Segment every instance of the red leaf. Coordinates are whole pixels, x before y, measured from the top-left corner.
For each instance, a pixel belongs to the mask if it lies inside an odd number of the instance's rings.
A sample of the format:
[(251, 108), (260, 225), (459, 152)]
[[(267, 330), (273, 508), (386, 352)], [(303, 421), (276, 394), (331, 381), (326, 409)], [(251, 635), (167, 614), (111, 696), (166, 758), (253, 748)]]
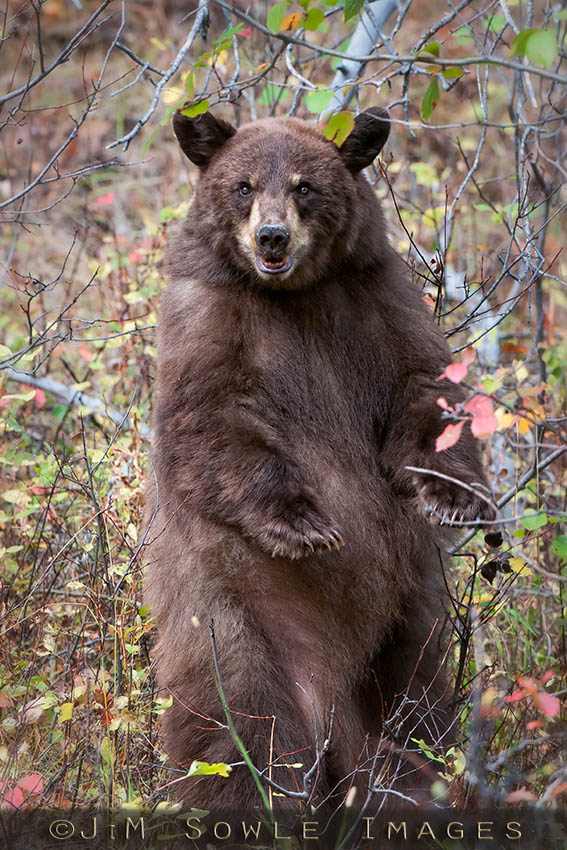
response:
[(19, 809), (24, 802), (24, 797), (22, 791), (17, 787), (12, 790), (5, 792), (0, 799), (0, 805), (8, 808)]
[(444, 397), (439, 397), (436, 402), (439, 407), (446, 411), (453, 411), (453, 409), (448, 403)]
[(534, 720), (536, 721), (533, 721), (527, 722), (525, 726), (526, 730), (531, 731), (542, 727), (542, 725), (541, 721)]
[(44, 391), (38, 387), (34, 389), (35, 394), (35, 398), (34, 398), (37, 409), (41, 409), (45, 406), (46, 400), (46, 396)]
[(465, 404), (465, 411), (473, 415), (473, 419), (471, 425), (471, 430), (474, 436), (480, 439), (484, 439), (492, 435), (498, 428), (498, 421), (494, 414), (494, 407), (493, 400), (488, 397), (480, 395), (476, 395)]
[(533, 793), (526, 789), (519, 789), (509, 793), (506, 798), (506, 802), (529, 802), (536, 801), (537, 797)]
[(552, 679), (554, 675), (553, 671), (546, 671), (543, 675), (541, 679), (541, 684), (543, 685), (545, 684)]
[(29, 795), (34, 794), (40, 794), (43, 790), (44, 785), (42, 776), (38, 774), (30, 774), (19, 779), (16, 786)]
[(239, 34), (243, 37), (245, 38), (250, 37), (251, 33), (251, 26), (249, 26), (241, 31)]
[(517, 690), (512, 695), (506, 696), (504, 701), (508, 703), (513, 703), (519, 701), (524, 698), (525, 698), (527, 694), (524, 690)]
[(545, 715), (548, 717), (554, 717), (559, 714), (561, 705), (558, 698), (550, 694), (541, 691), (533, 697), (534, 704), (540, 713)]
[(539, 691), (539, 686), (537, 682), (531, 677), (519, 677), (517, 682), (520, 687), (524, 689), (524, 691), (533, 695)]
[(443, 373), (439, 377), (439, 379), (445, 378), (454, 383), (459, 383), (463, 380), (467, 373), (468, 367), (474, 360), (476, 356), (474, 349), (470, 347), (464, 350), (462, 361), (448, 365)]
[(435, 449), (437, 453), (445, 450), (456, 444), (460, 437), (464, 425), (463, 421), (453, 424), (447, 425), (442, 433), (436, 438)]
[(77, 352), (82, 358), (88, 362), (92, 362), (95, 358), (96, 355), (91, 351), (87, 345), (82, 345), (78, 347)]
[(112, 192), (104, 195), (100, 197), (96, 200), (96, 207), (102, 207), (111, 205), (114, 200), (115, 194)]

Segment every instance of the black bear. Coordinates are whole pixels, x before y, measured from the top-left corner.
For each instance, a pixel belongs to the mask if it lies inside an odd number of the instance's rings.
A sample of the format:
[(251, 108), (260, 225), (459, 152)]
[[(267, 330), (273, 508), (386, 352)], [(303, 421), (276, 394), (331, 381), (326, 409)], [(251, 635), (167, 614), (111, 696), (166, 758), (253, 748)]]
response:
[[(381, 756), (415, 748), (412, 737), (440, 745), (452, 736), (448, 686), (444, 673), (442, 539), (440, 528), (426, 518), (426, 505), (438, 516), (491, 517), (477, 444), (467, 427), (455, 447), (436, 454), (434, 442), (444, 426), (437, 397), (459, 402), (460, 387), (438, 378), (450, 360), (446, 344), (406, 267), (389, 245), (380, 205), (362, 171), (379, 154), (390, 132), (387, 112), (374, 108), (360, 114), (341, 148), (301, 119), (265, 119), (237, 129), (208, 113), (190, 119), (177, 111), (173, 128), (183, 151), (201, 172), (189, 214), (169, 253), (169, 286), (161, 302), (153, 459), (157, 488), (149, 478), (147, 517), (153, 516), (145, 594), (158, 625), (157, 666), (159, 683), (174, 699), (164, 718), (165, 745), (175, 765), (186, 770), (194, 760), (235, 765), (230, 776), (184, 778), (179, 784), (181, 800), (192, 807), (251, 809), (261, 802), (256, 781), (228, 729), (219, 694), (215, 660), (236, 731), (258, 773), (295, 794), (273, 798), (280, 808), (342, 799), (353, 784), (367, 790), (371, 772), (376, 787), (397, 782), (394, 762)], [(474, 492), (440, 476), (411, 474), (405, 466), (430, 469), (478, 488)], [(419, 759), (406, 763), (404, 787), (418, 786)], [(217, 645), (214, 654), (209, 627), (212, 620)]]

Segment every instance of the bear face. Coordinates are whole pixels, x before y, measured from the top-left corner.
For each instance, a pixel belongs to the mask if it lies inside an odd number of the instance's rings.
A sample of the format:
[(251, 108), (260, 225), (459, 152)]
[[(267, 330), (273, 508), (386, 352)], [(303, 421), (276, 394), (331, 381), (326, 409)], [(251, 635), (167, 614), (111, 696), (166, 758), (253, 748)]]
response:
[(219, 259), (235, 268), (252, 282), (271, 289), (299, 290), (318, 281), (323, 271), (337, 265), (354, 250), (363, 221), (360, 199), (365, 193), (365, 182), (360, 173), (378, 154), (388, 137), (389, 127), (386, 110), (374, 108), (358, 116), (353, 131), (340, 149), (304, 122), (296, 119), (265, 119), (237, 130), (208, 113), (190, 119), (178, 111), (174, 118), (174, 130), (183, 151), (202, 171), (191, 216), (197, 218), (208, 234), (209, 244)]

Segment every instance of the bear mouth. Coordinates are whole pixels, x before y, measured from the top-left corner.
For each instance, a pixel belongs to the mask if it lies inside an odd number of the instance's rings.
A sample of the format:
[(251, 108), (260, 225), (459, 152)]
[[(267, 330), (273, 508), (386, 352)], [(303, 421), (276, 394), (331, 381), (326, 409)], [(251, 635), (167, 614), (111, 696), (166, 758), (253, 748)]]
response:
[(263, 273), (272, 274), (270, 275), (282, 274), (290, 270), (293, 265), (293, 257), (285, 258), (263, 258), (259, 256), (256, 256), (256, 265), (258, 270)]

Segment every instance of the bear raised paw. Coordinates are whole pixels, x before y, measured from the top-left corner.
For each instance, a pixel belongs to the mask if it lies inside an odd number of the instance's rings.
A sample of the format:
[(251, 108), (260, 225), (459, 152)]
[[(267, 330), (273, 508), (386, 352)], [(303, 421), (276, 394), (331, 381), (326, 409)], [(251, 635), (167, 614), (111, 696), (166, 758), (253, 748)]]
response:
[[(147, 486), (148, 548), (145, 596), (159, 628), (155, 656), (160, 687), (174, 699), (163, 720), (164, 743), (175, 767), (186, 770), (194, 760), (236, 765), (228, 778), (199, 776), (176, 783), (186, 807), (249, 810), (262, 804), (256, 783), (227, 729), (214, 670), (216, 660), (236, 730), (257, 770), (297, 795), (273, 797), (276, 810), (340, 803), (353, 783), (364, 801), (369, 780), (413, 794), (423, 784), (421, 763), (413, 738), (441, 748), (453, 739), (450, 691), (443, 671), (446, 642), (443, 633), (445, 595), (440, 554), (445, 545), (439, 525), (427, 519), (426, 505), (438, 516), (492, 517), (492, 508), (474, 490), (486, 484), (476, 443), (468, 428), (454, 447), (436, 454), (434, 441), (444, 427), (437, 398), (443, 395), (452, 406), (462, 398), (458, 385), (437, 380), (450, 360), (446, 345), (403, 262), (389, 246), (380, 205), (362, 171), (380, 153), (390, 130), (386, 111), (373, 108), (357, 116), (353, 131), (340, 148), (301, 119), (267, 119), (236, 129), (208, 113), (190, 119), (177, 111), (173, 128), (183, 151), (201, 172), (189, 214), (169, 252), (169, 286), (161, 301), (153, 467)], [(438, 476), (415, 475), (406, 466), (433, 470), (474, 487), (469, 490)], [(210, 622), (214, 623), (216, 650), (213, 660)]]

